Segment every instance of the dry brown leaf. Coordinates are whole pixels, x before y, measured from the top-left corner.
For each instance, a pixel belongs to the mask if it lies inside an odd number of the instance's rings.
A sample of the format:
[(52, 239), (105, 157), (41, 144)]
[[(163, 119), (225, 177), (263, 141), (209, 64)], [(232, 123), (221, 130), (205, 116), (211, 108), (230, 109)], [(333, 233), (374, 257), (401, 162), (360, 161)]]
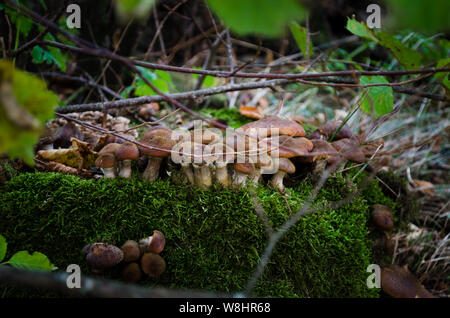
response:
[(430, 182), (427, 181), (414, 179), (413, 181), (416, 189), (416, 191), (420, 191), (426, 194), (431, 196), (435, 194), (434, 189), (434, 185)]
[(264, 115), (263, 115), (260, 107), (248, 106), (240, 106), (239, 109), (240, 114), (248, 118), (256, 119), (260, 119), (264, 117)]

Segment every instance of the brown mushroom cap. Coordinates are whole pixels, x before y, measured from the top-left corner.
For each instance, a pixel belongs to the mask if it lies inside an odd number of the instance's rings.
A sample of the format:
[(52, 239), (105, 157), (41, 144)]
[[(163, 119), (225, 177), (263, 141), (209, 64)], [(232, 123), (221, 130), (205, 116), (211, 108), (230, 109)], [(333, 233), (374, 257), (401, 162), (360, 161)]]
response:
[(116, 160), (120, 161), (127, 160), (138, 160), (139, 158), (139, 150), (135, 143), (128, 142), (123, 144), (119, 147), (115, 153)]
[(132, 240), (128, 240), (122, 245), (121, 249), (123, 253), (123, 260), (126, 262), (130, 262), (138, 260), (141, 255), (141, 254), (138, 243), (137, 242)]
[(284, 158), (291, 158), (305, 155), (313, 149), (313, 143), (309, 140), (303, 137), (299, 137), (297, 138), (284, 135), (279, 136), (266, 138), (260, 141), (259, 145), (260, 149), (267, 149), (268, 153), (271, 155), (274, 150), (278, 151), (278, 156)]
[(279, 158), (279, 170), (283, 171), (289, 174), (295, 173), (296, 169), (294, 164), (289, 159), (285, 158)]
[(411, 274), (407, 269), (400, 267), (396, 265), (389, 265), (381, 269), (381, 286), (384, 292), (391, 296), (395, 298), (431, 298), (433, 297), (423, 286), (414, 275)]
[(139, 139), (140, 143), (145, 144), (149, 146), (159, 148), (155, 149), (140, 147), (139, 148), (141, 155), (157, 157), (165, 157), (169, 155), (171, 150), (177, 141), (172, 139), (172, 135), (173, 131), (167, 128), (163, 127), (153, 127), (148, 129), (146, 133)]
[(122, 276), (125, 281), (134, 283), (138, 281), (142, 278), (142, 272), (138, 263), (133, 262), (128, 264), (123, 268), (122, 272)]
[[(320, 132), (325, 134), (328, 138), (329, 139), (333, 137), (334, 134), (334, 137), (332, 141), (334, 141), (339, 140), (345, 138), (350, 138), (354, 139), (355, 137), (349, 127), (345, 124), (341, 127), (341, 126), (343, 122), (340, 120), (330, 120), (325, 123), (321, 128), (320, 126)], [(336, 132), (339, 128), (340, 126), (341, 128), (336, 134)]]
[[(279, 130), (279, 135), (284, 135), (301, 137), (305, 136), (305, 130), (301, 125), (296, 122), (290, 120), (284, 119), (274, 115), (270, 115), (259, 120), (246, 124), (239, 128), (241, 131), (247, 132), (252, 129), (256, 129), (258, 136), (270, 137), (271, 133), (270, 128), (274, 128)], [(268, 129), (267, 133), (259, 130), (261, 128)]]
[(254, 165), (250, 163), (234, 163), (234, 170), (241, 173), (251, 175), (254, 171)]
[(158, 254), (162, 252), (165, 246), (166, 242), (164, 234), (160, 231), (156, 230), (154, 230), (153, 235), (152, 235), (148, 246), (147, 247), (147, 252)]
[(156, 278), (162, 275), (164, 272), (166, 268), (166, 263), (165, 261), (160, 255), (152, 253), (146, 253), (142, 256), (141, 261), (141, 267), (144, 273), (151, 277)]
[(86, 259), (88, 266), (93, 269), (100, 270), (112, 267), (116, 265), (121, 262), (123, 258), (123, 254), (122, 250), (115, 246), (104, 243), (94, 243), (82, 250), (85, 254), (87, 251)]
[(359, 146), (359, 142), (357, 140), (348, 138), (342, 138), (344, 139), (337, 140), (332, 142), (331, 145), (342, 154), (342, 156), (348, 160), (349, 160), (356, 163), (361, 163), (366, 162), (366, 158), (364, 154), (361, 150)]
[(313, 145), (313, 150), (307, 155), (303, 157), (298, 158), (299, 161), (305, 163), (311, 163), (321, 159), (327, 159), (328, 162), (331, 163), (335, 162), (338, 158), (338, 153), (334, 147), (328, 142), (324, 140), (320, 139), (313, 139), (311, 141)]
[(116, 163), (116, 159), (114, 155), (112, 154), (102, 154), (98, 156), (95, 162), (95, 165), (100, 168), (112, 168), (114, 167)]
[(315, 131), (305, 137), (311, 140), (314, 139), (328, 140), (328, 136), (321, 130), (320, 129), (316, 129)]
[(114, 155), (121, 146), (121, 144), (117, 143), (109, 143), (103, 147), (98, 153), (99, 155), (104, 154), (110, 154)]
[(393, 218), (392, 213), (390, 208), (384, 205), (378, 204), (376, 204), (372, 206), (372, 208), (371, 217), (374, 224), (379, 228), (387, 231), (391, 230), (394, 226)]

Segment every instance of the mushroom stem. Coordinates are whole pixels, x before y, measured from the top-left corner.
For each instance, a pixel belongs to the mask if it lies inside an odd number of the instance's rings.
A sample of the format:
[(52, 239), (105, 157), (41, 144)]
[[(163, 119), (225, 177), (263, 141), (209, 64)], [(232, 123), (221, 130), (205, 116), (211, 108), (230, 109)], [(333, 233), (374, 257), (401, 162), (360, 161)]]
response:
[(127, 178), (131, 178), (132, 173), (131, 164), (131, 160), (123, 160), (121, 163), (121, 168), (119, 174), (120, 177)]
[(215, 174), (217, 182), (223, 186), (224, 187), (229, 187), (230, 185), (230, 180), (228, 172), (228, 167), (226, 163), (216, 163), (215, 166), (216, 166), (216, 170)]
[(262, 172), (261, 168), (255, 167), (255, 170), (251, 177), (250, 181), (256, 184), (258, 184), (260, 180), (262, 175)]
[(190, 163), (182, 163), (181, 165), (182, 169), (187, 177), (190, 183), (190, 184), (194, 185), (195, 183), (195, 179), (194, 174), (191, 168)]
[(203, 165), (199, 167), (200, 177), (198, 186), (203, 189), (205, 189), (209, 188), (212, 184), (212, 178), (211, 171), (209, 165)]
[(245, 184), (247, 180), (248, 176), (248, 174), (243, 173), (236, 171), (233, 182), (233, 185), (236, 187), (238, 187)]
[(115, 167), (112, 167), (108, 168), (102, 168), (104, 172), (104, 178), (115, 178), (116, 176), (116, 171)]
[(281, 170), (277, 170), (279, 171), (272, 177), (271, 181), (270, 181), (273, 187), (277, 189), (281, 192), (284, 192), (285, 188), (284, 183), (283, 185), (283, 180), (286, 175), (286, 172)]
[(201, 165), (193, 164), (194, 171), (195, 183), (198, 187), (202, 189), (206, 189), (212, 185), (212, 179), (211, 172), (209, 166), (210, 165)]
[(148, 163), (146, 168), (142, 175), (143, 179), (150, 182), (154, 182), (157, 178), (159, 174), (159, 170), (163, 158), (161, 157), (155, 157), (149, 156), (148, 159)]

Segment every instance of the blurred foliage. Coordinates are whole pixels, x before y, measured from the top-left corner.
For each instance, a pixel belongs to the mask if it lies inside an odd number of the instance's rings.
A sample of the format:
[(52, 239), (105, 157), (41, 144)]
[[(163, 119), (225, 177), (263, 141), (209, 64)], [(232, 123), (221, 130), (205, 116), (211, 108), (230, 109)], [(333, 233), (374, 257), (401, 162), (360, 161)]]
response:
[(151, 9), (157, 0), (116, 0), (115, 3), (116, 14), (117, 14), (122, 23), (127, 23), (132, 19), (136, 19), (141, 20), (147, 18)]
[[(0, 92), (0, 154), (5, 152), (12, 158), (22, 157), (27, 163), (32, 165), (34, 161), (33, 147), (43, 130), (45, 122), (54, 116), (54, 109), (58, 102), (57, 96), (46, 88), (46, 83), (39, 78), (18, 70), (8, 61), (2, 60), (0, 63)], [(4, 89), (9, 86), (12, 86), (12, 92), (9, 92)], [(29, 118), (30, 124), (26, 122), (25, 118)], [(15, 114), (20, 114), (19, 120)]]
[(293, 21), (293, 22), (290, 23), (290, 28), (292, 35), (293, 35), (296, 42), (303, 55), (307, 58), (313, 54), (313, 44), (312, 40), (307, 38), (307, 32), (308, 32), (306, 28), (301, 26), (297, 23)]
[(275, 37), (282, 34), (289, 21), (294, 20), (301, 21), (305, 19), (308, 11), (300, 5), (298, 1), (292, 0), (248, 0), (244, 1), (240, 0), (206, 0), (207, 3), (231, 30), (240, 35), (260, 35), (268, 37)]
[(450, 1), (446, 0), (434, 0), (430, 1), (418, 0), (391, 0), (386, 1), (388, 16), (390, 17), (392, 27), (396, 29), (407, 28), (423, 32), (429, 34), (442, 31), (450, 31), (450, 21), (449, 17), (450, 7)]

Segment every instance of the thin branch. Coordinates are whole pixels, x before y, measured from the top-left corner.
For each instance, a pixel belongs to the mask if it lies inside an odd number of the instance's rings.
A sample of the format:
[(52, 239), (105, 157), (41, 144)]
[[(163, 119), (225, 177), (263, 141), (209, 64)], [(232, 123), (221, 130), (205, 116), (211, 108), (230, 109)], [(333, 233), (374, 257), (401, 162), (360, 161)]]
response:
[(36, 271), (20, 269), (2, 265), (0, 268), (0, 283), (16, 287), (40, 288), (54, 291), (75, 297), (90, 297), (113, 298), (188, 298), (233, 297), (231, 295), (189, 290), (180, 290), (161, 288), (146, 288), (131, 284), (127, 284), (115, 281), (93, 278), (85, 275), (81, 275), (81, 288), (68, 289), (67, 282), (69, 278), (69, 274), (61, 271), (55, 272)]

